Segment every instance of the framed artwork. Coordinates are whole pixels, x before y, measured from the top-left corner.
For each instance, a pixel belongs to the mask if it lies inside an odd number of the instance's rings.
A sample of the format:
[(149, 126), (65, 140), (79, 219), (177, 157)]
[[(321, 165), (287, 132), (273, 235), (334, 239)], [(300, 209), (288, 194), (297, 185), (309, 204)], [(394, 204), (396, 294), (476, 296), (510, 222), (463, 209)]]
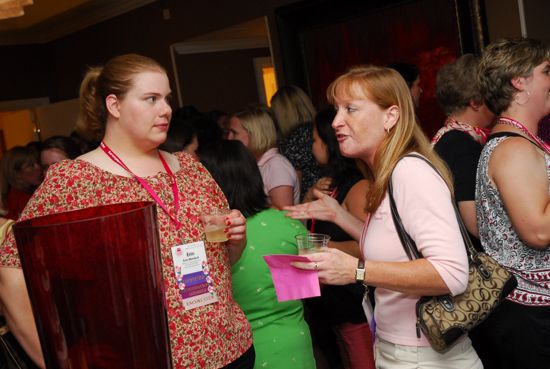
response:
[(352, 66), (365, 64), (386, 65), (392, 62), (403, 62), (415, 64), (419, 67), (423, 92), (417, 112), (421, 125), (430, 138), (442, 124), (445, 116), (437, 104), (435, 97), (435, 77), (441, 66), (450, 62), (463, 53), (479, 53), (485, 44), (486, 28), (481, 0), (417, 0), (401, 1), (393, 0), (379, 1), (319, 0), (303, 2), (277, 9), (275, 14), (281, 51), (282, 72), (286, 83), (298, 85), (310, 94), (315, 105), (321, 107), (326, 104), (326, 89), (332, 80)]

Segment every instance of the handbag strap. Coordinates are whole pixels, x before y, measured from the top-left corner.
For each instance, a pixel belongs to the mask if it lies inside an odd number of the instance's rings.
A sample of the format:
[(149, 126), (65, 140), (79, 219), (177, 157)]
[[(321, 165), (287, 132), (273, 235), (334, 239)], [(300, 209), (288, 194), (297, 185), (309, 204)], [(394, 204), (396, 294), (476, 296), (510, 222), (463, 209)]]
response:
[[(391, 176), (388, 185), (388, 192), (392, 217), (400, 240), (406, 253), (410, 260), (421, 258), (422, 256), (417, 247), (415, 242), (405, 230), (398, 212), (393, 193), (392, 177)], [(478, 252), (473, 245), (456, 204), (454, 197), (451, 192), (453, 209), (454, 207), (455, 214), (464, 243), (466, 247), (466, 251), (470, 260), (473, 261)], [(431, 162), (422, 156), (417, 154), (408, 154), (403, 157), (414, 157), (422, 160), (435, 170), (437, 174), (443, 178), (441, 174)]]

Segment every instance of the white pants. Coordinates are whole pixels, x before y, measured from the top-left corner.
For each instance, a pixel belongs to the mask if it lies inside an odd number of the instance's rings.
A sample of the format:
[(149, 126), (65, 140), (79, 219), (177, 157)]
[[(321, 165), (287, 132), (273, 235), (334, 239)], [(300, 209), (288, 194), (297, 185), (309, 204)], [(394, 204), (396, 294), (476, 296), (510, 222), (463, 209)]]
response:
[(473, 348), (469, 339), (466, 335), (458, 341), (451, 349), (442, 354), (437, 352), (428, 346), (415, 347), (394, 344), (377, 337), (375, 344), (375, 361), (377, 369), (483, 369), (483, 366), (477, 354)]

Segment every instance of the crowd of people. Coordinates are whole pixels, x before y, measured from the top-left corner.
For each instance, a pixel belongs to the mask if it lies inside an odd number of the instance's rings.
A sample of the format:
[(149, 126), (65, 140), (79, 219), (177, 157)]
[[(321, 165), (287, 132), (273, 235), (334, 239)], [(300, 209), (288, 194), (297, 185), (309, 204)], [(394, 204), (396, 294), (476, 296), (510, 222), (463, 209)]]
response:
[[(36, 365), (45, 366), (13, 234), (8, 230), (12, 222), (92, 206), (137, 201), (156, 201), (173, 368), (331, 368), (340, 369), (432, 368), (543, 369), (550, 360), (550, 144), (536, 134), (543, 134), (550, 115), (550, 48), (536, 40), (520, 38), (499, 40), (488, 45), (480, 57), (466, 53), (437, 72), (436, 98), (447, 117), (433, 139), (425, 136), (416, 113), (421, 92), (420, 68), (407, 63), (354, 67), (336, 78), (327, 89), (328, 108), (317, 111), (306, 93), (296, 86), (281, 86), (268, 105), (252, 104), (230, 114), (219, 111), (202, 113), (190, 105), (172, 112), (169, 100), (171, 92), (166, 70), (153, 59), (133, 54), (120, 55), (87, 72), (80, 89), (81, 112), (77, 123), (81, 133), (96, 138), (99, 146), (88, 147), (70, 137), (53, 136), (42, 143), (8, 149), (0, 164), (2, 245), (0, 252), (0, 308), (11, 331)], [(417, 327), (415, 304), (421, 296), (460, 295), (468, 284), (468, 258), (453, 205), (457, 206), (475, 247), (489, 254), (516, 277), (519, 285), (487, 319), (440, 354)], [(328, 234), (331, 238), (327, 250), (307, 255), (308, 261), (292, 262), (294, 268), (316, 271), (321, 285), (321, 297), (278, 302), (264, 255), (298, 253), (295, 237), (308, 232)], [(218, 301), (188, 310), (184, 307), (173, 272), (171, 247), (202, 240)], [(198, 215), (205, 209), (226, 209), (226, 242), (208, 242)], [(398, 214), (423, 258), (409, 260), (391, 215), (388, 190), (390, 183)]]

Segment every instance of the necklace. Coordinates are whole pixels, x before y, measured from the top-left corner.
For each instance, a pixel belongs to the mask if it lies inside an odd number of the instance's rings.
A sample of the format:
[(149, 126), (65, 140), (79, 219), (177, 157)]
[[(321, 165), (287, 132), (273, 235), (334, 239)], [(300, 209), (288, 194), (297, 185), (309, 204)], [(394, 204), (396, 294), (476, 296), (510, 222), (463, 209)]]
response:
[(519, 129), (524, 133), (549, 155), (550, 155), (550, 145), (544, 142), (541, 138), (534, 134), (529, 131), (523, 124), (516, 120), (510, 118), (504, 117), (498, 117), (498, 123), (505, 124), (512, 126)]

